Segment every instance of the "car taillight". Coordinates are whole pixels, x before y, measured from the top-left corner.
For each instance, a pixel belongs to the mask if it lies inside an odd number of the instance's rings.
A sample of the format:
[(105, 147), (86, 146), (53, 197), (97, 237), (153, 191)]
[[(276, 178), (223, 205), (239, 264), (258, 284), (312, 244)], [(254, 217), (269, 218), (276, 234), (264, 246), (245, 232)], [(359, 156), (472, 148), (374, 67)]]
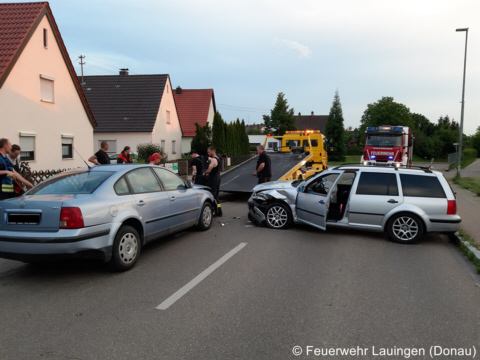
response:
[(83, 228), (84, 226), (83, 216), (80, 208), (76, 207), (62, 207), (61, 210), (59, 227), (62, 229), (68, 229)]
[(457, 200), (448, 200), (447, 211), (447, 215), (455, 215), (457, 210), (456, 201)]

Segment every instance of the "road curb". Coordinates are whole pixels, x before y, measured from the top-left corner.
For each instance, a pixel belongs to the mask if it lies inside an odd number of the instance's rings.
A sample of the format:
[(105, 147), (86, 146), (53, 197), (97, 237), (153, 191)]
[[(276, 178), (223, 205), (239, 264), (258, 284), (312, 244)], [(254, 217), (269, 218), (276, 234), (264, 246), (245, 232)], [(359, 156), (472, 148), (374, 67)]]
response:
[(467, 241), (463, 239), (463, 237), (459, 232), (455, 232), (455, 234), (453, 234), (452, 239), (457, 246), (463, 251), (466, 256), (477, 268), (477, 272), (479, 272), (480, 274), (480, 250), (479, 250), (473, 246)]

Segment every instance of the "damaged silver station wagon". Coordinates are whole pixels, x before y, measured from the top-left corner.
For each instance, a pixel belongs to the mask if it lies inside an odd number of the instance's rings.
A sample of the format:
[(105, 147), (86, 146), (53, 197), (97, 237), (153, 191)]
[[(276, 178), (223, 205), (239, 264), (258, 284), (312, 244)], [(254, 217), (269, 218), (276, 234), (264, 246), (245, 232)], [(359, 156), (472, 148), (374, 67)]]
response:
[(456, 201), (454, 193), (442, 173), (425, 168), (416, 168), (377, 167), (357, 165), (341, 165), (329, 169), (304, 180), (282, 181), (269, 182), (255, 186), (248, 202), (249, 219), (259, 224), (264, 223), (270, 228), (285, 229), (293, 223), (305, 223), (323, 230), (333, 226), (345, 228), (387, 232), (391, 240), (401, 243), (412, 243), (418, 241), (424, 234), (429, 232), (452, 233), (459, 229), (461, 218), (456, 212)]

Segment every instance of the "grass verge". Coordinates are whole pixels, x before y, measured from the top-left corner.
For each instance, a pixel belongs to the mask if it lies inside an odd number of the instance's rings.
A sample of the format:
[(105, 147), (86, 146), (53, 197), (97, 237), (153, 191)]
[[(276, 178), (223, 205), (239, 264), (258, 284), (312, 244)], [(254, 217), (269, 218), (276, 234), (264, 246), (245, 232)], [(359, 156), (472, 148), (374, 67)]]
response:
[(472, 177), (460, 178), (454, 177), (452, 180), (454, 183), (460, 186), (473, 192), (478, 196), (480, 196), (480, 178), (470, 178)]
[(477, 271), (480, 275), (480, 260), (479, 256), (474, 254), (475, 250), (478, 254), (478, 246), (470, 236), (460, 229), (457, 234), (461, 236), (456, 236), (459, 241), (456, 241), (457, 245), (465, 256), (475, 265)]

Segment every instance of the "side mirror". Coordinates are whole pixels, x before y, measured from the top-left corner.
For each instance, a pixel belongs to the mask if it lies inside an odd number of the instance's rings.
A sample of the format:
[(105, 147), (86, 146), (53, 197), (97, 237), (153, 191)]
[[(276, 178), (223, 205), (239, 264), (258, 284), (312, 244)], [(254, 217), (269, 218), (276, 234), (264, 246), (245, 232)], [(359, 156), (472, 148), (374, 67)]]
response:
[(193, 185), (191, 181), (186, 181), (186, 188), (193, 188)]
[(305, 187), (303, 186), (299, 186), (297, 190), (299, 192), (304, 192)]

